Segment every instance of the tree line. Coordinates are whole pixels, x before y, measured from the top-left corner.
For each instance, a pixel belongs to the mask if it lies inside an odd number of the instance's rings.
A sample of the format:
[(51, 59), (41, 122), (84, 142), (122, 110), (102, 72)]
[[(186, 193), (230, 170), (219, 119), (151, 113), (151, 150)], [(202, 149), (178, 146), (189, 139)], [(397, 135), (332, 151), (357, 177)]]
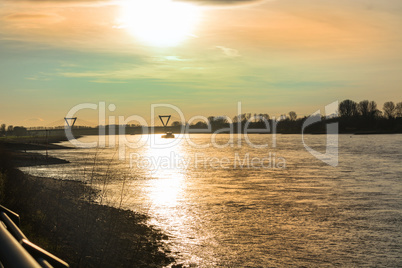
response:
[[(365, 100), (357, 102), (348, 99), (339, 103), (337, 112), (331, 115), (324, 116), (320, 115), (314, 115), (321, 117), (319, 122), (308, 127), (303, 131), (307, 133), (325, 133), (327, 124), (337, 122), (339, 123), (339, 129), (341, 133), (366, 132), (380, 132), (397, 132), (402, 133), (402, 101), (396, 104), (391, 101), (385, 102), (383, 106), (382, 111), (377, 108), (377, 102)], [(269, 128), (271, 132), (275, 131), (278, 133), (301, 133), (305, 121), (308, 116), (298, 117), (296, 111), (291, 111), (287, 114), (283, 114), (278, 118), (271, 118), (268, 114), (244, 113), (231, 118), (224, 116), (209, 116), (207, 121), (200, 121), (189, 126), (190, 129), (206, 129), (210, 128), (213, 132), (225, 128), (231, 128), (236, 132), (239, 128), (243, 133), (245, 129), (265, 129)], [(171, 124), (176, 130), (184, 125), (180, 122), (176, 121)]]
[(341, 102), (338, 109), (339, 115), (340, 131), (345, 133), (352, 132), (359, 132), (366, 133), (364, 132), (381, 133), (402, 133), (402, 102), (396, 103), (396, 104), (392, 101), (388, 101), (383, 104), (382, 111), (378, 109), (375, 101), (364, 100), (359, 102), (358, 103), (348, 99)]
[[(357, 102), (347, 99), (339, 103), (337, 112), (329, 116), (315, 115), (320, 117), (318, 122), (304, 129), (304, 133), (325, 133), (327, 124), (338, 122), (340, 133), (354, 133), (358, 132), (375, 133), (402, 133), (402, 102), (396, 103), (389, 101), (383, 104), (382, 111), (378, 109), (376, 102), (365, 100)], [(185, 126), (194, 131), (198, 130), (203, 131), (208, 129), (213, 132), (225, 129), (230, 129), (236, 132), (238, 131), (243, 132), (247, 129), (269, 130), (269, 132), (286, 133), (301, 133), (305, 121), (308, 116), (299, 117), (295, 111), (291, 111), (287, 114), (283, 114), (278, 118), (271, 118), (267, 113), (244, 113), (231, 118), (227, 116), (208, 116), (205, 121), (199, 121), (190, 125), (175, 121), (171, 124), (170, 128), (174, 131), (180, 132)], [(44, 127), (27, 128), (20, 126), (13, 127), (12, 125), (7, 126), (3, 123), (0, 127), (0, 136), (22, 136), (29, 135), (29, 131), (38, 130), (45, 130)], [(78, 126), (73, 129), (97, 129), (98, 127), (93, 128), (86, 126)], [(142, 126), (133, 124), (124, 126), (127, 128), (139, 128)], [(62, 129), (65, 127), (55, 127), (54, 129)]]
[(13, 127), (15, 126), (11, 125), (7, 126), (6, 124), (1, 124), (0, 127), (0, 137), (5, 136), (23, 136), (27, 135), (27, 130), (25, 127), (19, 126)]
[(402, 102), (397, 103), (396, 105), (391, 101), (385, 102), (383, 106), (383, 111), (377, 110), (377, 105), (375, 101), (371, 101), (365, 100), (358, 103), (348, 99), (343, 101), (339, 105), (339, 115), (342, 117), (359, 117), (372, 119), (377, 118), (383, 117), (387, 119), (391, 119), (399, 117), (402, 117)]

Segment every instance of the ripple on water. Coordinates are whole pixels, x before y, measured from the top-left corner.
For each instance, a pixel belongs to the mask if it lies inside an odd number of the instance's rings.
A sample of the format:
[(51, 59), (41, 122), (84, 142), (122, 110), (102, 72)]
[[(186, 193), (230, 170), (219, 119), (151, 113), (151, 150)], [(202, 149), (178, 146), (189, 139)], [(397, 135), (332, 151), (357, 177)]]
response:
[[(230, 164), (236, 159), (236, 153), (243, 157), (248, 151), (252, 157), (267, 157), (271, 148), (260, 150), (249, 148), (244, 141), (242, 148), (230, 147), (222, 149), (210, 148), (199, 150), (183, 142), (171, 148), (162, 150), (145, 146), (132, 151), (143, 156), (166, 156), (172, 152), (191, 161), (187, 167), (178, 166), (168, 169), (150, 170), (144, 167), (129, 168), (129, 163), (116, 160), (116, 149), (84, 149), (51, 151), (51, 156), (67, 159), (72, 164), (28, 168), (24, 170), (35, 175), (87, 181), (93, 179), (94, 186), (100, 185), (107, 180), (109, 204), (118, 203), (122, 195), (121, 186), (125, 181), (124, 207), (151, 215), (149, 223), (155, 225), (169, 235), (168, 244), (179, 263), (200, 267), (221, 266), (225, 267), (314, 266), (382, 266), (393, 267), (402, 266), (402, 182), (401, 177), (402, 135), (360, 136), (340, 136), (339, 164), (336, 168), (328, 166), (313, 157), (304, 148), (298, 135), (279, 135), (277, 139), (276, 156), (286, 158), (286, 169), (242, 168)], [(202, 153), (203, 157), (227, 158), (230, 162), (218, 167), (197, 166), (193, 160), (196, 153)], [(315, 148), (326, 149), (322, 146), (323, 136), (313, 134), (305, 139)], [(210, 135), (196, 135), (194, 139), (201, 144), (208, 144)], [(261, 142), (272, 139), (267, 135), (253, 135), (253, 142)], [(226, 135), (217, 135), (222, 144), (227, 143)], [(87, 142), (97, 137), (85, 137)]]

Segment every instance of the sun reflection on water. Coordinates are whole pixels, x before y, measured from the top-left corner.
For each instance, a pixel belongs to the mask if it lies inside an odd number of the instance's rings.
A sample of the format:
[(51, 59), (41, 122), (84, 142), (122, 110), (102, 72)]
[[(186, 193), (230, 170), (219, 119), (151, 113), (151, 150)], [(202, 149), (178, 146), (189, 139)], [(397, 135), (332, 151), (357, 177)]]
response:
[(181, 141), (173, 141), (169, 139), (164, 139), (155, 134), (153, 142), (152, 139), (147, 149), (144, 153), (150, 167), (149, 173), (151, 179), (149, 181), (149, 197), (153, 204), (158, 207), (161, 207), (161, 211), (167, 212), (163, 208), (167, 206), (169, 207), (173, 207), (177, 206), (178, 199), (182, 197), (184, 182), (186, 175), (186, 169), (172, 160), (172, 156), (181, 158), (185, 157), (185, 152)]
[(149, 171), (146, 183), (148, 202), (150, 206), (148, 211), (152, 216), (149, 221), (149, 224), (160, 227), (164, 233), (168, 234), (169, 238), (166, 242), (177, 260), (181, 259), (187, 262), (195, 264), (202, 262), (199, 257), (187, 254), (183, 247), (188, 248), (196, 247), (202, 243), (201, 238), (195, 235), (195, 231), (190, 224), (195, 222), (194, 216), (185, 207), (188, 202), (186, 194), (187, 186), (188, 171), (185, 165), (180, 165), (176, 162), (168, 161), (174, 158), (188, 159), (190, 157), (186, 150), (185, 141), (181, 135), (177, 135), (174, 140), (161, 138), (161, 135), (153, 135), (150, 140), (149, 145), (143, 153), (146, 158), (153, 162)]

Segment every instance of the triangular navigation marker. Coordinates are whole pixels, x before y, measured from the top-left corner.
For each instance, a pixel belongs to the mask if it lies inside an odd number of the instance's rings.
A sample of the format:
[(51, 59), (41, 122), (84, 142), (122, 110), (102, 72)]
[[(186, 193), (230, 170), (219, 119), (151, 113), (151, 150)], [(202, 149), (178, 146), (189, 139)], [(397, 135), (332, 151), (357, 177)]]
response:
[[(166, 127), (168, 124), (171, 117), (171, 115), (159, 115), (159, 117), (164, 127)], [(166, 123), (164, 121), (165, 118), (167, 118)]]
[[(64, 118), (66, 123), (68, 127), (73, 127), (77, 119), (77, 117), (73, 117), (75, 118)], [(71, 122), (71, 126), (70, 124)]]

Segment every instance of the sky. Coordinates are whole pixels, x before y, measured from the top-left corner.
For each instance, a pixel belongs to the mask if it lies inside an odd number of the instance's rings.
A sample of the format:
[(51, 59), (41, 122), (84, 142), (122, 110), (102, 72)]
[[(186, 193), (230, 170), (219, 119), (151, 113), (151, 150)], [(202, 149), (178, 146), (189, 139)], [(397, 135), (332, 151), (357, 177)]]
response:
[[(196, 115), (221, 115), (236, 116), (239, 101), (243, 112), (266, 113), (276, 117), (294, 110), (299, 116), (309, 115), (335, 101), (349, 100), (376, 100), (380, 109), (385, 101), (402, 102), (402, 0), (272, 0), (266, 1), (230, 0), (132, 0), (126, 1), (102, 0), (0, 0), (0, 124), (49, 127), (63, 124), (63, 119), (74, 106), (84, 103), (98, 103), (115, 104), (116, 110), (107, 112), (108, 116), (122, 116), (139, 115), (150, 120), (152, 104), (170, 104), (179, 108), (187, 119)], [(74, 114), (83, 122), (97, 124), (98, 112), (86, 109)], [(155, 113), (176, 113), (167, 109)]]

